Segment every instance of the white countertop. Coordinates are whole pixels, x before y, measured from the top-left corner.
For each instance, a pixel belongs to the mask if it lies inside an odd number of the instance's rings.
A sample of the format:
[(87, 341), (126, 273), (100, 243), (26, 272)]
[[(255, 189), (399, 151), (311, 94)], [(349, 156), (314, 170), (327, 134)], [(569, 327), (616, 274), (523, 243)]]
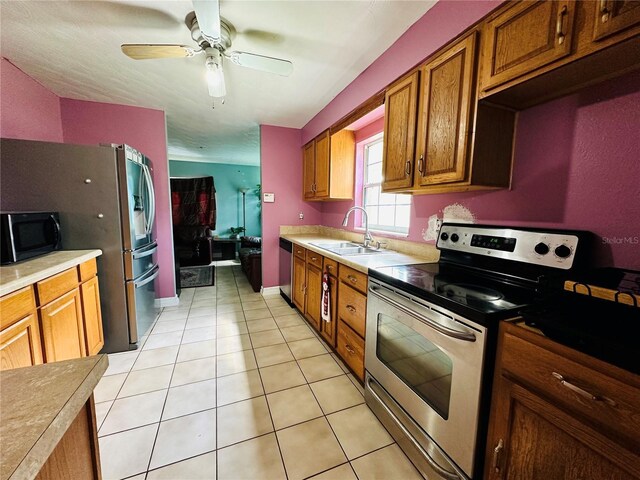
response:
[(366, 274), (369, 268), (373, 268), (397, 265), (403, 265), (438, 262), (437, 251), (434, 258), (433, 249), (425, 248), (425, 252), (423, 256), (419, 255), (403, 253), (390, 250), (386, 253), (341, 256), (319, 247), (312, 244), (317, 243), (336, 244), (347, 241), (317, 234), (281, 234), (280, 237), (288, 240), (305, 248), (362, 272)]
[(14, 264), (0, 267), (0, 297), (24, 287), (32, 284), (97, 257), (101, 255), (102, 251), (98, 249), (91, 250), (65, 250), (52, 252), (42, 256), (37, 257)]

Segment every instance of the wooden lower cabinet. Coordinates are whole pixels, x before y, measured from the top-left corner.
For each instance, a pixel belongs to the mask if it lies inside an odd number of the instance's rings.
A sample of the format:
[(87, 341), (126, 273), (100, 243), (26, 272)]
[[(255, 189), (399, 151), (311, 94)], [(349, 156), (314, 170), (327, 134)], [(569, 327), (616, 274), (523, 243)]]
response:
[(82, 307), (79, 287), (41, 308), (40, 314), (45, 361), (50, 362), (82, 357), (87, 355), (85, 344)]
[(345, 323), (339, 319), (337, 329), (337, 344), (336, 348), (339, 355), (353, 371), (361, 381), (364, 381), (364, 357), (365, 341)]
[(320, 322), (321, 324), (322, 281), (323, 273), (321, 269), (311, 263), (307, 263), (306, 278), (306, 290), (305, 311), (305, 315), (308, 321), (313, 325), (315, 329), (319, 331), (321, 327)]
[[(303, 314), (305, 310), (306, 266), (304, 256), (301, 258), (296, 255), (293, 258), (292, 298), (294, 304)], [(301, 248), (296, 246), (296, 249)]]
[(87, 355), (94, 355), (100, 352), (104, 344), (103, 330), (98, 279), (95, 275), (94, 277), (80, 285), (80, 289), (82, 304), (82, 311), (84, 322), (84, 330), (85, 344)]
[(37, 315), (34, 311), (0, 332), (0, 370), (5, 370), (31, 366), (43, 363), (43, 358), (41, 349)]
[(102, 478), (97, 433), (97, 428), (93, 395), (82, 408), (48, 458), (35, 479), (40, 480), (89, 479), (98, 480)]
[(640, 478), (640, 443), (637, 436), (640, 413), (640, 380), (637, 376), (557, 344), (537, 334), (514, 325), (502, 324), (501, 329), (492, 400), (485, 466), (485, 478), (489, 480), (508, 479), (530, 480), (563, 479), (601, 479), (616, 480)]

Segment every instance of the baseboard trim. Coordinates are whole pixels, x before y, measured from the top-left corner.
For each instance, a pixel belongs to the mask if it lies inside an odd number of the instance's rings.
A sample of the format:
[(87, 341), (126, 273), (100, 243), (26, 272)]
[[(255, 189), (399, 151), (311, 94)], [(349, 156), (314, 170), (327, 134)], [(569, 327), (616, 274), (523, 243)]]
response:
[(268, 296), (279, 295), (280, 291), (280, 287), (278, 286), (274, 286), (272, 287), (261, 287), (261, 294), (264, 296)]
[(179, 298), (178, 296), (174, 296), (172, 297), (168, 297), (156, 298), (154, 304), (156, 308), (159, 308), (175, 306), (179, 305)]

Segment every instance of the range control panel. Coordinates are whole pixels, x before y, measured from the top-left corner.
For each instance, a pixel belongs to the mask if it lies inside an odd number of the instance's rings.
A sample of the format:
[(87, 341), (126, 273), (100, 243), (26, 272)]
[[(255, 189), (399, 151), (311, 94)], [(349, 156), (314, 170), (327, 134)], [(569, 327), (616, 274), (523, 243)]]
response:
[(568, 269), (572, 267), (579, 240), (579, 236), (557, 232), (552, 232), (521, 230), (517, 228), (508, 228), (490, 227), (479, 225), (453, 225), (444, 223), (441, 228), (437, 242), (437, 247), (442, 250), (451, 250), (470, 253), (504, 259), (563, 269)]

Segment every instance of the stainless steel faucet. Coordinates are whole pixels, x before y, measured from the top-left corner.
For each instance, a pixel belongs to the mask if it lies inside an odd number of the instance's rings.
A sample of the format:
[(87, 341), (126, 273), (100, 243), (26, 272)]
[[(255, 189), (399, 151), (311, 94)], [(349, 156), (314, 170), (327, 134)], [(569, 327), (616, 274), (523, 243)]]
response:
[(363, 245), (368, 248), (372, 242), (373, 244), (373, 238), (370, 233), (368, 227), (368, 215), (365, 209), (358, 206), (354, 206), (347, 211), (343, 220), (342, 226), (347, 226), (348, 224), (349, 217), (352, 212), (356, 210), (362, 210), (364, 217), (364, 224), (365, 231)]

